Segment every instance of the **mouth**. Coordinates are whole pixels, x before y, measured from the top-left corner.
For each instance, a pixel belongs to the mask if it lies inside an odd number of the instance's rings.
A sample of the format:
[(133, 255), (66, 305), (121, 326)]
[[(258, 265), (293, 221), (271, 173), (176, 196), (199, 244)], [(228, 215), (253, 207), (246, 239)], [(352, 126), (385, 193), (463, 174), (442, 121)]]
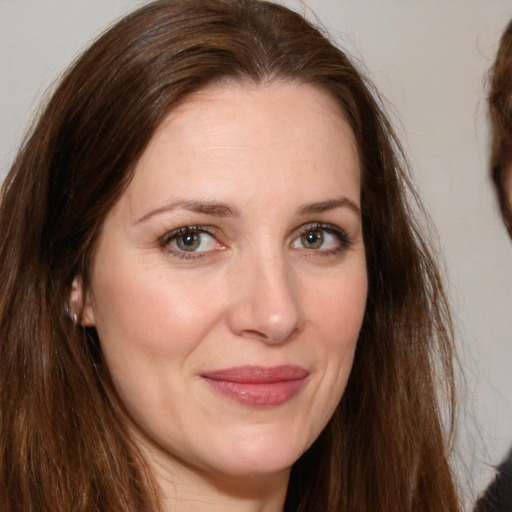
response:
[(272, 367), (248, 366), (236, 367), (208, 372), (201, 376), (213, 389), (222, 395), (236, 402), (253, 407), (270, 407), (282, 405), (292, 399), (300, 390), (309, 374), (307, 370), (298, 366), (285, 365)]

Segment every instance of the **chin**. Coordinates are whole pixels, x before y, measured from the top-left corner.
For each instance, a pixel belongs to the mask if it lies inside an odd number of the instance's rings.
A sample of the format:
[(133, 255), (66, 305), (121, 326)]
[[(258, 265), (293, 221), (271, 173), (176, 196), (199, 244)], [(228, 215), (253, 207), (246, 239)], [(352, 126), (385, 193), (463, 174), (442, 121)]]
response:
[(283, 472), (288, 472), (292, 466), (308, 448), (301, 443), (290, 443), (290, 439), (286, 440), (280, 439), (271, 439), (270, 435), (268, 438), (258, 442), (252, 438), (250, 442), (240, 443), (229, 443), (226, 447), (226, 451), (217, 459), (217, 463), (224, 459), (222, 472), (234, 476), (256, 476), (273, 475)]

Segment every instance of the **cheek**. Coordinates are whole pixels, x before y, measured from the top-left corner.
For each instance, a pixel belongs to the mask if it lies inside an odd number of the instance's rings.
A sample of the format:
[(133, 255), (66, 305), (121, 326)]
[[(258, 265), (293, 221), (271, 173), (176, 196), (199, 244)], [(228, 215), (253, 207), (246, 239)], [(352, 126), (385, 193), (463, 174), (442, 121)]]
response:
[(362, 323), (366, 306), (367, 292), (367, 278), (365, 266), (361, 265), (355, 268), (351, 272), (330, 280), (322, 289), (318, 289), (311, 299), (309, 309), (314, 318), (315, 327), (324, 332), (324, 340), (331, 349), (355, 346)]
[(118, 356), (125, 360), (135, 354), (143, 351), (145, 357), (153, 356), (157, 361), (162, 357), (183, 357), (195, 348), (211, 325), (219, 316), (221, 307), (218, 301), (213, 300), (208, 290), (198, 290), (191, 281), (177, 279), (155, 270), (132, 272), (119, 268), (114, 272), (98, 272), (93, 300), (97, 330), (105, 356)]
[(328, 420), (342, 396), (352, 368), (353, 360), (359, 334), (365, 312), (367, 295), (367, 280), (366, 269), (364, 265), (357, 265), (349, 272), (330, 280), (324, 288), (314, 295), (309, 304), (311, 326), (314, 331), (317, 340), (315, 351), (323, 365), (323, 380), (318, 391), (317, 399), (324, 413), (322, 417), (324, 422)]

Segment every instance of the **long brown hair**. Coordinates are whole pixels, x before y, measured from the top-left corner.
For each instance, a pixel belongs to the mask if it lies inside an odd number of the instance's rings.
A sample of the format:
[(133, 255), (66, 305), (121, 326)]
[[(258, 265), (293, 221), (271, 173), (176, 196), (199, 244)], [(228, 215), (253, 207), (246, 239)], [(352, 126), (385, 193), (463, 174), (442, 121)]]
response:
[(506, 190), (506, 178), (512, 174), (512, 22), (510, 22), (502, 36), (494, 64), (490, 71), (490, 88), (488, 100), (492, 134), (492, 144), (490, 166), (491, 175), (503, 219), (510, 236), (512, 237), (512, 193)]
[[(341, 403), (319, 439), (293, 466), (284, 510), (291, 512), (457, 511), (459, 506), (448, 462), (447, 438), (453, 424), (444, 429), (440, 417), (453, 407), (452, 336), (449, 313), (428, 238), (416, 224), (409, 203), (413, 198), (401, 148), (369, 85), (344, 54), (298, 14), (275, 4), (253, 0), (160, 0), (125, 17), (95, 42), (68, 70), (23, 145), (3, 185), (0, 220), (3, 242), (0, 251), (0, 510), (15, 512), (113, 511), (134, 512), (157, 509), (153, 480), (125, 431), (122, 407), (112, 393), (95, 330), (75, 327), (65, 308), (73, 276), (82, 275), (86, 289), (97, 236), (106, 215), (129, 183), (136, 163), (165, 114), (187, 95), (217, 79), (252, 81), (291, 80), (316, 85), (336, 100), (356, 136), (362, 171), (362, 211), (370, 294), (351, 376)], [(440, 388), (448, 393), (440, 403)]]

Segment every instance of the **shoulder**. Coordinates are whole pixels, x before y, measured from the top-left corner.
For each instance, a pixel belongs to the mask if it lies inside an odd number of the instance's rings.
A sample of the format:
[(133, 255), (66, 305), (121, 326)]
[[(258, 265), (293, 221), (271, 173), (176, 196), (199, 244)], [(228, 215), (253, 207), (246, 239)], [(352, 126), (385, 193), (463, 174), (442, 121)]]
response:
[(494, 480), (489, 486), (482, 497), (478, 501), (473, 512), (512, 512), (512, 449), (505, 460), (497, 468), (498, 472)]

